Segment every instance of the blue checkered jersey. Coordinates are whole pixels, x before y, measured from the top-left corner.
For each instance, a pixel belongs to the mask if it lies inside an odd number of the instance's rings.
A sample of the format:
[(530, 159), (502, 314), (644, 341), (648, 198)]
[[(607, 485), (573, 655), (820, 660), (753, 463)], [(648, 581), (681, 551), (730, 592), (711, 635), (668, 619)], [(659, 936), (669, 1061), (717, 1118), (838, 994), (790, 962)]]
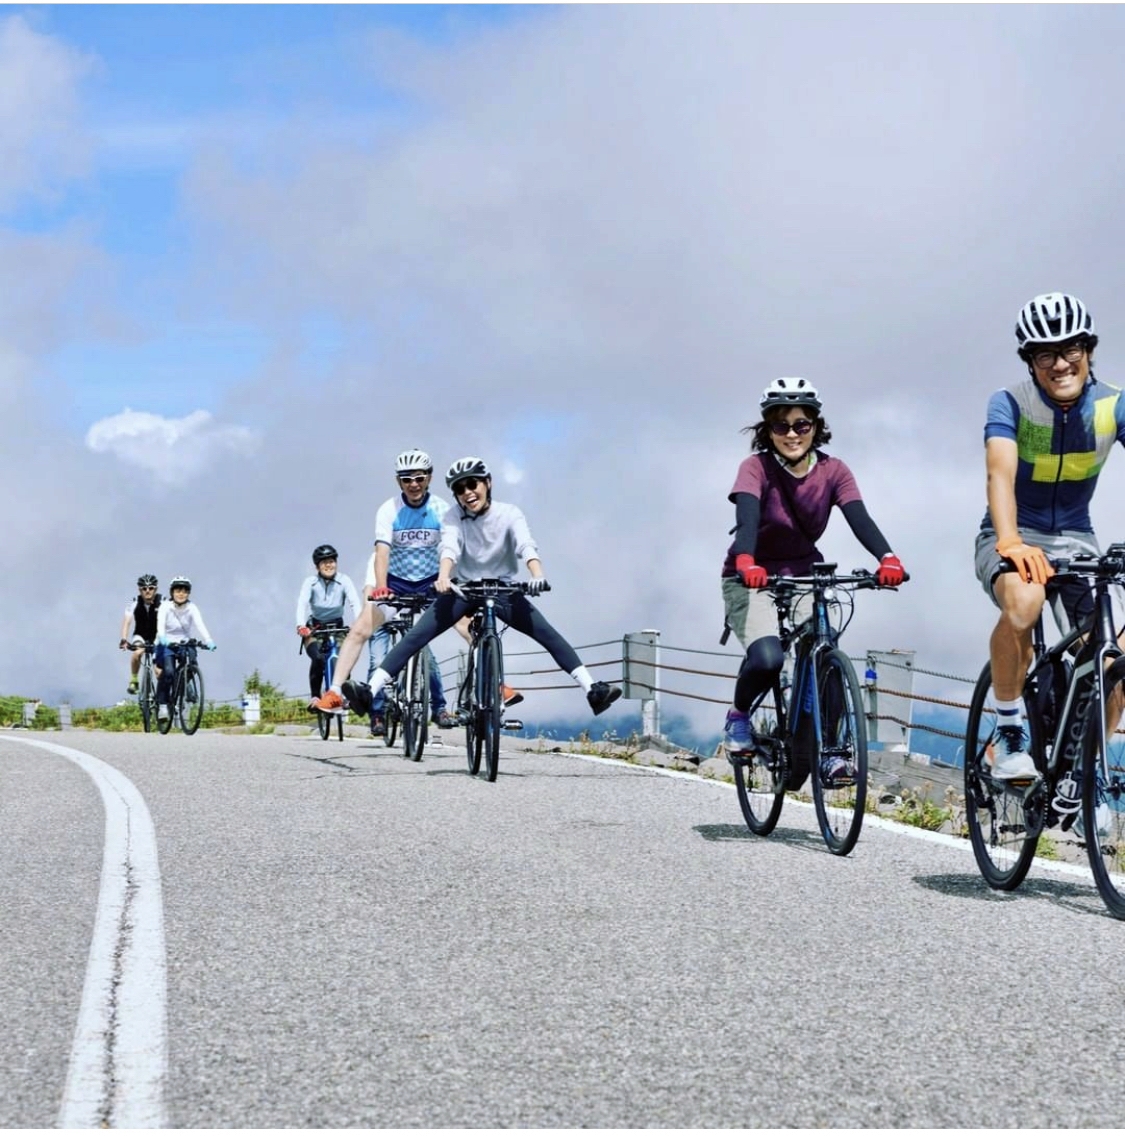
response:
[(414, 582), (436, 577), (439, 570), (439, 547), (443, 517), (449, 508), (448, 503), (428, 493), (418, 507), (411, 507), (401, 494), (383, 503), (376, 515), (375, 544), (383, 543), (390, 547), (387, 575)]
[[(1007, 437), (1017, 444), (1018, 460), (1015, 489), (1018, 527), (1054, 534), (1066, 530), (1092, 532), (1089, 507), (1098, 477), (1116, 440), (1125, 444), (1125, 403), (1122, 390), (1091, 377), (1078, 401), (1065, 411), (1047, 398), (1032, 378), (1013, 388), (995, 392), (989, 401), (984, 440)], [(993, 528), (987, 509), (981, 528)]]

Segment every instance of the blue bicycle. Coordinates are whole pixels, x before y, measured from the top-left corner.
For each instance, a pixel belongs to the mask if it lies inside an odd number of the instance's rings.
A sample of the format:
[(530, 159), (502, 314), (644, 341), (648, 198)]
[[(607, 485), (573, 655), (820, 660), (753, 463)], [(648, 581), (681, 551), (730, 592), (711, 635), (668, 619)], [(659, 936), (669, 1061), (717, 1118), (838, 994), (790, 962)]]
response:
[[(847, 855), (857, 843), (865, 811), (868, 775), (866, 728), (861, 689), (850, 659), (837, 645), (854, 612), (854, 591), (881, 587), (873, 574), (862, 569), (847, 575), (836, 574), (836, 565), (820, 563), (805, 577), (774, 577), (766, 586), (777, 608), (782, 649), (795, 649), (791, 687), (783, 673), (771, 690), (757, 697), (749, 710), (755, 741), (752, 752), (730, 754), (739, 800), (748, 828), (760, 837), (772, 833), (780, 815), (786, 790), (798, 790), (811, 772), (813, 797), (822, 837), (832, 854)], [(798, 604), (802, 610), (796, 624)]]

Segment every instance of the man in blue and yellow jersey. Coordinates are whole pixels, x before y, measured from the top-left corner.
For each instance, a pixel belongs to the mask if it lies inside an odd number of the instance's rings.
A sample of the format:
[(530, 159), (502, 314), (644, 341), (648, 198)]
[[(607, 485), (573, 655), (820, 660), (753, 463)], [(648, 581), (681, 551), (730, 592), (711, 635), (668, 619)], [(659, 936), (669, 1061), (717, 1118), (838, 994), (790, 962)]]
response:
[[(1088, 512), (1097, 479), (1115, 441), (1125, 442), (1125, 407), (1120, 390), (1094, 378), (1091, 360), (1097, 341), (1093, 319), (1084, 304), (1074, 296), (1057, 292), (1034, 297), (1020, 312), (1016, 326), (1017, 352), (1028, 368), (1029, 378), (1016, 386), (995, 392), (989, 401), (985, 431), (988, 506), (976, 542), (976, 572), (980, 582), (1001, 611), (989, 647), (999, 727), (992, 777), (1008, 781), (1037, 777), (1019, 699), (1032, 658), (1032, 634), (1045, 600), (1050, 599), (1057, 623), (1065, 630), (1088, 615), (1093, 605), (1088, 590), (1070, 580), (1065, 588), (1058, 587), (1050, 560), (1100, 552)], [(999, 571), (1009, 561), (1016, 572)]]

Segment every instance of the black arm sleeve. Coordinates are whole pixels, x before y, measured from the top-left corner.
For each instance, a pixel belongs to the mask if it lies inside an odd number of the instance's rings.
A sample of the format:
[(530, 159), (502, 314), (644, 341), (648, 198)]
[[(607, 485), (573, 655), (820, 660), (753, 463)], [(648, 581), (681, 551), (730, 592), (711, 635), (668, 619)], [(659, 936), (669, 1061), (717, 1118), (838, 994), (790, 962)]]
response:
[(891, 551), (891, 547), (870, 516), (863, 502), (857, 499), (840, 507), (845, 518), (856, 537), (865, 548), (878, 560)]
[(735, 555), (744, 554), (754, 555), (760, 518), (760, 499), (750, 493), (737, 493), (733, 495), (736, 507), (736, 523), (732, 548)]

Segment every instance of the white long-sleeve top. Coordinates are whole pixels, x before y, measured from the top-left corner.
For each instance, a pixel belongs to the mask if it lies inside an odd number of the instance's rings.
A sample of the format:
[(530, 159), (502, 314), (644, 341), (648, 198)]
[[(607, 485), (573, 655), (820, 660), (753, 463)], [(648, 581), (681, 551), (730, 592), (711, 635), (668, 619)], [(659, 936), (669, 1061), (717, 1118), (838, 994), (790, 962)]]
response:
[(160, 605), (157, 615), (157, 638), (166, 637), (171, 643), (179, 643), (193, 638), (206, 643), (212, 642), (212, 638), (196, 605), (190, 601), (179, 607), (170, 599), (166, 599)]
[(455, 561), (455, 576), (461, 580), (492, 579), (510, 581), (517, 579), (520, 563), (539, 558), (538, 549), (522, 511), (512, 504), (493, 501), (485, 513), (475, 516), (467, 515), (458, 505), (448, 510), (443, 519), (440, 549), (440, 558)]

